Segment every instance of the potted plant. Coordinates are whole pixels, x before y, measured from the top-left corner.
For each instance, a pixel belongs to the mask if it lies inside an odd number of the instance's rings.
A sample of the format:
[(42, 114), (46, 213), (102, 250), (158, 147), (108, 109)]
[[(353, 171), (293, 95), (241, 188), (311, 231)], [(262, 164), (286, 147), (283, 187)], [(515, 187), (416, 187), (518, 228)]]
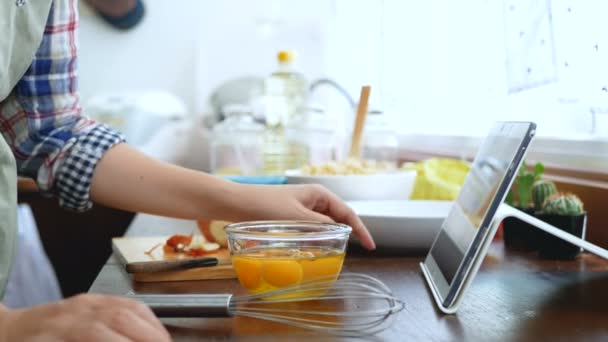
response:
[[(544, 200), (540, 211), (535, 214), (537, 218), (578, 237), (585, 239), (586, 229), (586, 222), (587, 216), (584, 210), (583, 203), (576, 195), (569, 193), (556, 193), (549, 196)], [(554, 259), (573, 259), (582, 251), (579, 247), (547, 233), (539, 231), (539, 256)]]
[[(505, 201), (508, 204), (530, 215), (534, 215), (535, 211), (532, 192), (533, 185), (540, 180), (544, 172), (544, 165), (538, 162), (531, 173), (527, 171), (524, 163), (521, 167), (517, 176), (514, 181)], [(503, 222), (503, 237), (505, 245), (508, 248), (527, 250), (533, 250), (537, 249), (538, 232), (537, 228), (515, 217), (508, 217)]]
[(531, 190), (531, 194), (535, 210), (539, 211), (542, 209), (544, 201), (549, 197), (554, 194), (558, 192), (557, 188), (554, 182), (549, 180), (539, 179), (533, 183)]

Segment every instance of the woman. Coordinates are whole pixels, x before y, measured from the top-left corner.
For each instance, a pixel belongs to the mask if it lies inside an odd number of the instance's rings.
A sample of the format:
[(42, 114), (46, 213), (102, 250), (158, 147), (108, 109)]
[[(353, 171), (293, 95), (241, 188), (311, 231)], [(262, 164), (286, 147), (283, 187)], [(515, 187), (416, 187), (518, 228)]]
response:
[[(18, 174), (35, 179), (43, 192), (55, 195), (64, 208), (80, 211), (90, 208), (93, 202), (126, 210), (196, 220), (210, 217), (232, 221), (267, 219), (292, 219), (341, 222), (350, 225), (365, 247), (374, 249), (373, 240), (358, 217), (333, 194), (319, 186), (259, 186), (230, 183), (206, 174), (163, 163), (147, 157), (127, 145), (120, 134), (85, 117), (82, 113), (76, 88), (76, 49), (77, 5), (75, 0), (13, 0), (0, 2), (0, 130), (0, 295), (3, 291), (13, 254), (16, 205), (16, 178)], [(123, 298), (95, 295), (82, 295), (55, 303), (23, 310), (9, 310), (0, 305), (0, 341), (75, 339), (80, 340), (168, 340), (169, 336), (163, 326), (147, 307)]]

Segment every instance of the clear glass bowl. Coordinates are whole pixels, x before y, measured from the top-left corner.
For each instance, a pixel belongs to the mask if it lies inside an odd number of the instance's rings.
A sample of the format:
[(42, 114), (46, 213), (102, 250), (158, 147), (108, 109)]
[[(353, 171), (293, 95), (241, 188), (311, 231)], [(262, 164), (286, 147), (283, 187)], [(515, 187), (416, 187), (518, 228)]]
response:
[(349, 226), (341, 224), (294, 221), (258, 221), (232, 224), (226, 227), (226, 232), (233, 265), (241, 284), (251, 293), (259, 293), (318, 279), (337, 279), (341, 271), (348, 241), (352, 230)]

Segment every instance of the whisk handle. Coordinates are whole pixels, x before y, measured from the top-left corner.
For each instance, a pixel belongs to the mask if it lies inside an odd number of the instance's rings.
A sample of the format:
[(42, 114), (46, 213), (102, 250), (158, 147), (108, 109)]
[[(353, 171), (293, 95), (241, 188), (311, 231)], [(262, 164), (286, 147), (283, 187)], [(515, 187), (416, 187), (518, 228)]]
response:
[(126, 297), (145, 303), (158, 317), (227, 317), (231, 316), (229, 309), (232, 296), (231, 294), (158, 294), (151, 295), (145, 294), (130, 294)]

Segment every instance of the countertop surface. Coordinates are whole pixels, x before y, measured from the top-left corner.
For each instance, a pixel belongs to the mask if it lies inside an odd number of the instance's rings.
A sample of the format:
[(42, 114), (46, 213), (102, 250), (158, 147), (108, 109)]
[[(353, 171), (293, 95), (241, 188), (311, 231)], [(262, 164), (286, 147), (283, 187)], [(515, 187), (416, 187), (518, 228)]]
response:
[[(370, 274), (382, 280), (405, 302), (405, 309), (396, 316), (389, 328), (376, 336), (379, 340), (402, 341), (416, 340), (434, 341), (478, 340), (483, 341), (503, 341), (507, 340), (532, 341), (561, 339), (566, 340), (608, 340), (608, 261), (586, 253), (571, 261), (541, 260), (535, 253), (507, 251), (500, 240), (493, 243), (481, 269), (465, 297), (457, 315), (444, 315), (438, 311), (419, 268), (423, 256), (418, 253), (414, 255), (402, 250), (382, 250), (371, 253), (362, 251), (355, 245), (350, 247), (343, 271)], [(232, 318), (172, 318), (163, 320), (175, 341), (234, 339), (292, 340), (297, 339), (334, 339), (333, 337), (251, 318), (236, 317)], [(139, 293), (223, 293), (244, 294), (244, 291), (236, 279), (180, 282), (148, 283), (135, 283), (123, 270), (122, 266), (112, 256), (103, 268), (91, 288), (89, 292), (122, 295), (132, 291)], [(129, 232), (128, 236), (153, 235), (136, 224)], [(180, 229), (190, 230), (189, 223), (184, 221)]]

